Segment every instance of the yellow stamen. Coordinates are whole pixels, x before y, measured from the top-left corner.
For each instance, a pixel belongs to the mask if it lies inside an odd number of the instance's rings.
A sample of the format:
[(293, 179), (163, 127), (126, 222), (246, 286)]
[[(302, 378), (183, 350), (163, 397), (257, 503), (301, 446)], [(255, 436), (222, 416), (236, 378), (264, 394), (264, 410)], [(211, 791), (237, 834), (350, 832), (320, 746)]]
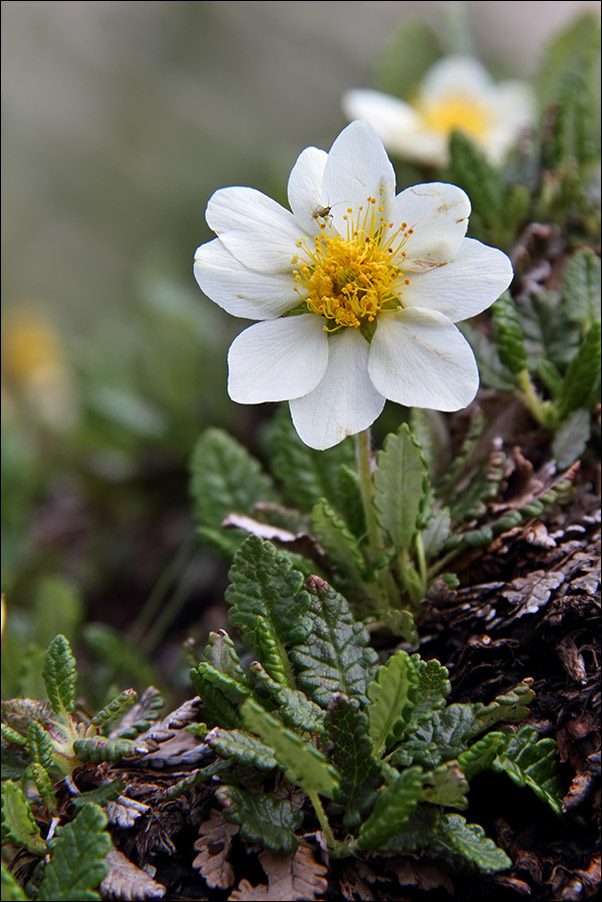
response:
[(493, 123), (491, 111), (480, 104), (474, 99), (468, 96), (456, 95), (448, 95), (435, 102), (418, 102), (416, 106), (422, 117), (424, 125), (430, 129), (448, 135), (456, 128), (479, 140), (485, 138)]
[(293, 257), (295, 289), (311, 311), (328, 319), (326, 330), (332, 332), (348, 326), (358, 328), (372, 322), (382, 310), (402, 309), (401, 288), (407, 282), (397, 261), (406, 257), (401, 248), (412, 231), (405, 222), (396, 230), (394, 224), (385, 220), (383, 207), (378, 206), (375, 198), (369, 197), (366, 205), (359, 206), (356, 212), (350, 207), (343, 218), (347, 228), (346, 236), (339, 234), (328, 219), (320, 224), (321, 233), (314, 237), (313, 248), (305, 241), (299, 242), (300, 252)]

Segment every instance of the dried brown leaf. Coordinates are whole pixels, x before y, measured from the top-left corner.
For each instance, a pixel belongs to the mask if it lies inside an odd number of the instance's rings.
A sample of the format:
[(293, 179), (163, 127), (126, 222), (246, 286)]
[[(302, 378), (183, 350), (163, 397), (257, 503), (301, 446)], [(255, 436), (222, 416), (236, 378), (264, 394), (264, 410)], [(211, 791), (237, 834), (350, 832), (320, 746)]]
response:
[(518, 618), (526, 614), (534, 613), (547, 603), (553, 591), (559, 587), (564, 581), (565, 577), (563, 573), (557, 571), (549, 572), (542, 570), (535, 570), (526, 577), (519, 577), (513, 580), (501, 593), (512, 603), (517, 605), (519, 609), (514, 612), (514, 617)]
[(130, 902), (136, 900), (159, 899), (165, 895), (166, 887), (152, 879), (149, 874), (137, 867), (125, 855), (112, 847), (104, 860), (109, 868), (107, 876), (103, 879), (100, 888), (104, 898), (113, 898)]
[(210, 888), (228, 889), (234, 883), (234, 872), (228, 860), (232, 844), (232, 839), (238, 832), (238, 826), (226, 823), (219, 811), (212, 810), (209, 819), (199, 826), (199, 837), (194, 844), (194, 848), (198, 853), (191, 866), (199, 869)]
[(340, 891), (344, 899), (348, 900), (348, 902), (373, 902), (376, 898), (374, 892), (370, 886), (359, 874), (353, 864), (347, 863), (343, 869), (340, 878)]
[(302, 900), (313, 900), (326, 892), (328, 884), (326, 879), (327, 869), (316, 861), (308, 848), (300, 846), (293, 856), (266, 851), (259, 856), (260, 861), (268, 879), (268, 885), (263, 884), (253, 887), (248, 880), (242, 880), (238, 887), (228, 898), (234, 902), (281, 902), (285, 900), (292, 902), (302, 902)]

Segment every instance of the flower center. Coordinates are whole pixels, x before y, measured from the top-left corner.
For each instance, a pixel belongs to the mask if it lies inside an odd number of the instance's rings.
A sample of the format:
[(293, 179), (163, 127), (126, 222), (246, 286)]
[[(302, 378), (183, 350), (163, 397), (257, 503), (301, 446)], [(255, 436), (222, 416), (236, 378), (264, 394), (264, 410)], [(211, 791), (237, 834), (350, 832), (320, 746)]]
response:
[(492, 116), (490, 111), (469, 96), (455, 95), (448, 95), (436, 102), (418, 103), (418, 107), (427, 128), (447, 135), (456, 129), (460, 130), (480, 140), (484, 139), (492, 124)]
[(413, 230), (404, 223), (396, 231), (394, 224), (387, 222), (375, 198), (367, 198), (367, 204), (359, 207), (355, 213), (350, 207), (343, 218), (347, 226), (347, 236), (341, 235), (332, 226), (328, 207), (322, 215), (321, 232), (313, 238), (313, 249), (307, 239), (297, 243), (301, 250), (293, 259), (295, 288), (309, 311), (325, 317), (330, 322), (324, 327), (331, 332), (347, 326), (358, 328), (371, 324), (382, 310), (399, 310), (403, 305), (401, 299), (402, 286), (409, 283), (395, 259), (406, 258), (401, 248)]

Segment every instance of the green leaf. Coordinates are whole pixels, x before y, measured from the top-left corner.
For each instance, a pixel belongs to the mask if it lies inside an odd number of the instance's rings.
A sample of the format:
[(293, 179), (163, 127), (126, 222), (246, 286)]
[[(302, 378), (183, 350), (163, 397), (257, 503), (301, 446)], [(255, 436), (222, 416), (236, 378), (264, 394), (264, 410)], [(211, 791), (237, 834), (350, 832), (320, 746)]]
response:
[(42, 857), (47, 851), (45, 842), (36, 823), (30, 806), (23, 792), (17, 784), (10, 780), (3, 780), (2, 785), (2, 837), (18, 846), (24, 847), (31, 853)]
[(477, 360), (481, 385), (502, 392), (509, 392), (513, 390), (516, 384), (515, 378), (501, 362), (496, 345), (469, 321), (458, 323), (457, 326), (469, 343)]
[(493, 322), (495, 330), (495, 339), (500, 359), (510, 372), (516, 375), (528, 369), (528, 360), (524, 340), (524, 334), (520, 323), (515, 305), (510, 295), (506, 292), (496, 301), (491, 309)]
[(115, 680), (116, 676), (122, 676), (141, 687), (152, 685), (155, 681), (155, 676), (152, 668), (142, 655), (135, 649), (127, 637), (113, 628), (103, 623), (89, 623), (84, 626), (84, 636), (87, 646), (104, 667), (110, 668), (111, 676), (107, 682)]
[(38, 894), (38, 900), (72, 900), (72, 902), (94, 902), (101, 898), (95, 889), (109, 872), (104, 860), (111, 847), (111, 839), (105, 831), (108, 819), (100, 806), (89, 803), (82, 808), (73, 821), (57, 828), (54, 839), (50, 843), (51, 853)]
[(536, 729), (524, 725), (514, 734), (509, 737), (506, 743), (499, 751), (492, 765), (492, 770), (505, 773), (520, 786), (527, 786), (542, 800), (548, 804), (557, 815), (561, 815), (564, 792), (560, 777), (558, 749), (555, 740), (546, 738), (539, 739)]
[(574, 461), (579, 459), (585, 450), (591, 435), (591, 412), (583, 407), (572, 412), (563, 422), (556, 433), (552, 443), (552, 452), (560, 471), (569, 467)]
[(467, 794), (469, 789), (469, 785), (465, 775), (457, 762), (448, 761), (426, 775), (421, 800), (436, 805), (464, 810), (468, 808)]
[(24, 892), (4, 863), (1, 863), (1, 894), (2, 902), (28, 902), (29, 897)]
[(234, 786), (224, 786), (217, 790), (216, 796), (224, 807), (224, 817), (228, 822), (239, 825), (241, 836), (251, 842), (259, 842), (273, 851), (291, 855), (296, 851), (299, 844), (294, 832), (299, 829), (303, 820), (303, 812), (295, 809), (289, 799), (277, 799), (266, 793), (252, 794)]
[(475, 721), (475, 705), (455, 703), (435, 712), (428, 718), (421, 721), (417, 729), (402, 746), (401, 756), (396, 753), (391, 759), (394, 764), (405, 763), (405, 756), (410, 750), (414, 760), (432, 766), (444, 761), (457, 758), (460, 753), (466, 750), (473, 732), (478, 731)]
[(431, 28), (421, 18), (402, 22), (404, 23), (393, 32), (378, 61), (376, 76), (376, 86), (378, 90), (402, 98), (409, 99), (415, 94), (420, 82), (427, 71), (442, 55), (441, 45)]
[[(200, 527), (218, 528), (229, 513), (251, 514), (256, 502), (277, 500), (271, 479), (263, 472), (260, 465), (241, 444), (225, 432), (216, 428), (209, 428), (202, 434), (193, 451), (190, 464), (191, 480), (190, 487), (193, 500), (195, 519)], [(245, 534), (238, 530), (224, 535), (228, 546), (236, 548)]]
[(367, 687), (369, 702), (366, 710), (369, 723), (368, 732), (374, 743), (374, 753), (377, 758), (391, 745), (399, 741), (409, 726), (417, 698), (418, 677), (411, 658), (405, 651), (398, 651), (389, 657), (386, 663), (378, 668), (375, 678)]
[(429, 561), (435, 559), (439, 554), (452, 533), (451, 524), (451, 516), (449, 508), (443, 506), (435, 512), (428, 522), (422, 534), (422, 539), (425, 556)]
[(570, 21), (568, 26), (555, 34), (545, 48), (537, 78), (537, 91), (543, 108), (556, 101), (563, 81), (574, 68), (583, 66), (590, 67), (598, 55), (600, 46), (600, 24), (599, 17), (591, 11), (587, 11)]
[(274, 680), (270, 676), (258, 662), (253, 662), (250, 668), (256, 679), (259, 692), (264, 690), (278, 709), (278, 713), (286, 726), (298, 731), (320, 733), (324, 728), (324, 711), (304, 694), (298, 690), (290, 688)]
[(286, 728), (254, 701), (248, 700), (241, 709), (243, 720), (247, 729), (256, 734), (273, 749), (274, 755), (283, 769), (287, 778), (308, 793), (317, 793), (328, 798), (334, 797), (338, 787), (339, 779), (336, 771), (316, 748)]
[(73, 741), (73, 750), (80, 762), (85, 763), (89, 761), (98, 764), (105, 762), (115, 763), (126, 757), (139, 757), (147, 753), (148, 749), (139, 743), (126, 739), (108, 739), (101, 736), (80, 739)]
[(77, 676), (75, 659), (72, 654), (70, 644), (64, 636), (59, 635), (52, 642), (45, 653), (42, 673), (50, 705), (53, 711), (58, 714), (74, 712), (75, 704), (75, 689)]
[(290, 672), (283, 648), (277, 637), (272, 630), (270, 623), (263, 617), (257, 613), (254, 626), (255, 630), (255, 647), (258, 656), (263, 663), (266, 670), (274, 681), (280, 684), (286, 685), (289, 677)]
[(529, 716), (529, 710), (527, 706), (534, 698), (536, 693), (530, 688), (534, 680), (527, 678), (507, 692), (498, 696), (488, 706), (478, 703), (472, 706), (474, 712), (475, 722), (474, 727), (471, 732), (475, 735), (489, 728), (496, 723), (519, 723)]
[(374, 502), (380, 526), (397, 549), (409, 549), (416, 534), (419, 516), (423, 509), (429, 488), (428, 465), (421, 448), (404, 422), (396, 434), (389, 434), (385, 440), (383, 449), (377, 456), (377, 468), (373, 477), (375, 489)]
[(195, 690), (201, 699), (203, 707), (203, 715), (209, 724), (235, 728), (241, 725), (239, 710), (239, 705), (249, 693), (249, 689), (244, 689), (238, 682), (216, 670), (206, 663), (201, 663), (197, 668), (190, 671), (190, 679)]
[(367, 734), (367, 717), (358, 707), (357, 703), (349, 700), (345, 695), (334, 695), (329, 705), (326, 724), (329, 737), (332, 743), (329, 758), (341, 775), (339, 799), (344, 803), (343, 825), (347, 827), (357, 826), (360, 822), (362, 813), (372, 805), (378, 788), (382, 780), (380, 768), (374, 758), (372, 743)]
[(273, 450), (272, 455), (272, 468), (276, 477), (283, 484), (286, 497), (302, 511), (309, 512), (321, 498), (326, 498), (334, 503), (336, 499), (336, 486), (338, 469), (343, 464), (354, 465), (354, 446), (352, 441), (346, 440), (325, 451), (316, 451), (310, 448), (301, 441), (292, 424), (288, 407), (283, 405), (275, 416), (270, 438), (270, 446)]
[(143, 693), (140, 699), (122, 718), (118, 726), (111, 731), (111, 738), (128, 739), (135, 739), (138, 735), (147, 731), (159, 718), (164, 705), (164, 701), (158, 690), (150, 685)]
[(568, 321), (578, 324), (585, 329), (602, 317), (601, 308), (601, 260), (592, 250), (586, 248), (576, 252), (570, 259), (563, 278), (562, 295), (562, 303), (563, 311)]
[[(503, 450), (493, 450), (485, 459), (466, 487), (462, 489), (450, 503), (449, 510), (453, 521), (458, 522), (480, 518), (486, 513), (488, 503), (494, 500), (498, 495), (505, 475), (506, 457)], [(457, 538), (452, 534), (451, 539)]]
[(27, 769), (27, 778), (31, 780), (35, 785), (40, 798), (41, 802), (52, 815), (55, 815), (57, 811), (57, 803), (52, 782), (46, 768), (38, 762), (32, 762)]
[(226, 631), (222, 629), (209, 633), (209, 640), (204, 652), (204, 656), (208, 664), (212, 665), (214, 669), (219, 671), (233, 679), (238, 683), (245, 684), (246, 680), (245, 674), (240, 665), (240, 661), (235, 649), (234, 643)]
[(508, 868), (513, 864), (506, 854), (490, 839), (485, 834), (482, 826), (467, 823), (463, 816), (455, 814), (444, 814), (438, 822), (436, 828), (436, 838), (431, 847), (436, 854), (451, 861), (452, 864), (463, 866), (469, 865), (473, 868), (485, 873), (491, 873)]
[(457, 485), (462, 478), (469, 465), (472, 456), (485, 432), (487, 425), (486, 419), (481, 412), (477, 411), (470, 424), (461, 446), (451, 463), (437, 484), (437, 494), (443, 500), (449, 500), (455, 496)]
[(122, 692), (108, 704), (91, 719), (91, 723), (101, 729), (107, 724), (121, 716), (137, 702), (137, 692), (132, 689), (127, 689)]
[(218, 727), (209, 732), (205, 738), (205, 742), (223, 758), (232, 760), (244, 766), (252, 766), (267, 772), (274, 770), (278, 765), (270, 746), (259, 741), (256, 737), (239, 730), (233, 730), (229, 731)]
[(311, 629), (311, 621), (306, 614), (311, 599), (303, 587), (303, 575), (294, 569), (286, 556), (276, 551), (273, 545), (254, 536), (249, 536), (243, 543), (236, 555), (229, 573), (231, 584), (226, 593), (226, 598), (231, 607), (230, 618), (232, 625), (240, 629), (247, 643), (256, 649), (260, 639), (257, 628), (257, 615), (264, 618), (272, 634), (282, 646), (280, 657), (285, 660), (285, 649), (303, 642)]
[(338, 468), (336, 474), (336, 506), (354, 536), (361, 539), (366, 533), (365, 515), (361, 495), (359, 476), (356, 469), (346, 464), (341, 464)]
[(28, 746), (29, 752), (33, 761), (39, 763), (47, 771), (51, 769), (53, 765), (53, 753), (54, 749), (51, 738), (41, 724), (36, 721), (31, 721), (28, 728)]
[(115, 779), (93, 790), (83, 792), (78, 796), (74, 796), (71, 801), (78, 810), (88, 803), (93, 803), (104, 807), (109, 802), (116, 801), (126, 788), (126, 784), (124, 780)]
[(457, 763), (469, 781), (480, 772), (490, 768), (497, 755), (499, 748), (505, 744), (506, 738), (503, 733), (489, 732), (486, 736), (472, 744), (469, 748), (457, 756)]
[(379, 792), (372, 813), (359, 830), (357, 842), (358, 848), (376, 850), (384, 847), (387, 843), (409, 820), (416, 808), (422, 792), (424, 776), (420, 767), (412, 767), (406, 769), (390, 783)]
[(336, 513), (325, 498), (319, 500), (312, 510), (311, 521), (312, 531), (324, 548), (330, 564), (338, 570), (343, 578), (350, 580), (353, 584), (361, 586), (362, 581), (366, 576), (366, 564), (357, 539), (350, 531), (343, 520)]
[(410, 720), (411, 726), (415, 725), (430, 717), (432, 713), (439, 710), (445, 706), (445, 699), (451, 690), (451, 684), (449, 680), (449, 671), (435, 659), (424, 661), (417, 653), (410, 657), (417, 680), (413, 698), (415, 706), (411, 712)]
[(306, 587), (310, 594), (311, 631), (304, 644), (292, 649), (291, 658), (298, 671), (298, 685), (323, 708), (327, 708), (334, 693), (341, 693), (362, 702), (366, 701), (366, 686), (373, 676), (373, 667), (378, 655), (369, 647), (369, 635), (364, 626), (355, 620), (345, 599), (323, 580), (315, 576), (307, 580)]
[(602, 358), (601, 349), (601, 325), (599, 321), (593, 323), (588, 330), (577, 353), (570, 363), (565, 376), (558, 402), (558, 416), (561, 421), (578, 408), (589, 407), (595, 396), (599, 393), (600, 379), (600, 370)]

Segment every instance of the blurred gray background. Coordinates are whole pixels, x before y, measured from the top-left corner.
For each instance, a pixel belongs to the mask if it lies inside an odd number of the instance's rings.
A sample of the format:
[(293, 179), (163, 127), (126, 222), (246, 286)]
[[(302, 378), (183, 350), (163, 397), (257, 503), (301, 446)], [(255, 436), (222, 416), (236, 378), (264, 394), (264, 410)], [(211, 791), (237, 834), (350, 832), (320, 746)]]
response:
[(281, 192), (298, 151), (311, 143), (327, 148), (345, 122), (338, 102), (344, 89), (371, 85), (375, 56), (391, 31), (405, 16), (422, 17), (441, 33), (450, 12), (466, 11), (478, 56), (501, 72), (528, 77), (535, 69), (544, 41), (580, 10), (600, 7), (598, 2), (469, 2), (464, 4), (389, 2), (162, 2), (29, 2), (6, 0), (2, 4), (3, 298), (9, 307), (33, 302), (49, 309), (60, 328), (87, 335), (127, 317), (135, 279), (149, 267), (162, 267), (194, 291), (190, 265), (195, 247), (208, 238), (203, 212), (210, 193), (220, 186), (243, 183)]

